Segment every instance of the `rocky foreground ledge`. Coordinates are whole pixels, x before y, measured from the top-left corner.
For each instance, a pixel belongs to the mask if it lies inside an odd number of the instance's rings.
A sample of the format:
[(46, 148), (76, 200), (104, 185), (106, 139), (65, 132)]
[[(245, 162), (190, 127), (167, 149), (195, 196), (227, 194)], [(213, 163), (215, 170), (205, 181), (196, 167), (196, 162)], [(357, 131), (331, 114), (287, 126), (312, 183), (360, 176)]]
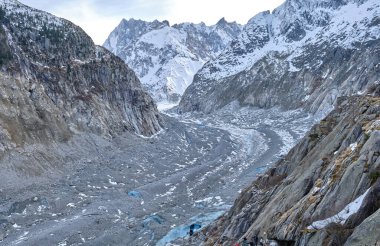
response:
[(313, 127), (310, 131), (289, 153), (264, 175), (260, 177), (244, 190), (230, 211), (203, 232), (208, 236), (203, 245), (229, 245), (240, 240), (244, 237), (250, 239), (255, 235), (261, 237), (266, 233), (269, 239), (275, 240), (280, 245), (376, 245), (380, 240), (380, 101), (380, 97), (352, 97), (340, 99), (334, 111), (318, 124)]

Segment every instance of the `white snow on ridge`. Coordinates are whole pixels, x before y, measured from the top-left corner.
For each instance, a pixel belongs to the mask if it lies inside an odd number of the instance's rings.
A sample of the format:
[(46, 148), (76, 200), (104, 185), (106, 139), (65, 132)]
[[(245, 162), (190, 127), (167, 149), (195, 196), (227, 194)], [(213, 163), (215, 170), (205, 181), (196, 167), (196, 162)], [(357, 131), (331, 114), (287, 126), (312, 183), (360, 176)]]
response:
[(145, 34), (141, 37), (137, 43), (142, 42), (146, 43), (153, 44), (155, 48), (160, 49), (161, 49), (168, 45), (173, 45), (171, 46), (177, 47), (181, 49), (186, 39), (186, 34), (174, 28), (166, 26), (167, 27), (161, 28), (163, 29), (154, 30)]
[[(149, 57), (153, 65), (144, 76), (140, 76), (141, 81), (155, 99), (159, 102), (164, 101), (168, 101), (167, 95), (182, 95), (187, 87), (192, 82), (194, 74), (202, 67), (205, 61), (197, 57), (190, 51), (186, 45), (186, 33), (169, 26), (162, 27), (163, 28), (149, 32), (141, 36), (136, 45), (138, 47), (144, 47), (145, 44), (151, 45), (151, 50), (144, 51), (144, 49), (138, 49), (139, 57)], [(168, 49), (176, 53), (174, 57), (163, 62), (161, 54)], [(160, 55), (152, 56), (150, 52)], [(137, 71), (142, 71), (141, 69), (137, 69)]]
[(314, 229), (319, 230), (324, 228), (331, 223), (339, 223), (343, 225), (350, 216), (358, 212), (364, 200), (370, 189), (370, 187), (366, 192), (347, 205), (344, 209), (337, 214), (333, 216), (323, 220), (313, 222), (310, 226), (306, 228), (311, 230)]
[[(177, 94), (182, 95), (190, 83), (192, 82), (194, 74), (204, 65), (204, 61), (200, 60), (194, 60), (185, 55), (183, 56), (178, 56), (172, 59), (167, 63), (163, 65), (156, 65), (149, 70), (148, 74), (140, 78), (141, 82), (147, 87), (148, 87), (151, 93), (156, 97), (164, 99), (165, 97), (165, 91), (161, 90), (163, 85), (167, 88), (166, 89), (169, 94)], [(159, 64), (159, 57), (151, 57), (155, 64)], [(183, 53), (188, 53), (185, 49)]]
[[(199, 24), (186, 23), (170, 26), (165, 22), (153, 21), (155, 22), (148, 22), (140, 21), (136, 24), (131, 20), (129, 21), (123, 21), (110, 35), (105, 43), (105, 47), (121, 57), (137, 74), (145, 88), (158, 103), (163, 102), (173, 102), (178, 101), (180, 96), (184, 93), (185, 89), (192, 83), (194, 76), (205, 63), (210, 59), (217, 56), (229, 42), (239, 34), (241, 30), (241, 26), (235, 23), (228, 23), (222, 20), (213, 26), (207, 26), (203, 23)], [(137, 25), (142, 31), (130, 30)]]
[[(241, 55), (236, 55), (234, 49), (230, 46), (218, 57), (206, 65), (199, 73), (205, 79), (213, 79), (217, 80), (234, 75), (240, 72), (251, 68), (255, 63), (266, 55), (271, 52), (277, 52), (291, 55), (287, 60), (290, 62), (290, 70), (295, 71), (298, 69), (292, 65), (291, 60), (296, 57), (302, 54), (304, 45), (314, 45), (327, 40), (338, 46), (351, 48), (353, 43), (379, 38), (380, 34), (380, 25), (375, 25), (368, 28), (368, 23), (375, 18), (379, 18), (380, 14), (380, 4), (378, 0), (368, 0), (360, 5), (351, 2), (335, 10), (319, 7), (312, 10), (314, 16), (320, 15), (330, 19), (328, 26), (310, 26), (304, 22), (304, 28), (306, 32), (306, 36), (299, 41), (293, 41), (289, 43), (281, 32), (284, 25), (284, 18), (289, 19), (297, 19), (300, 11), (295, 12), (293, 17), (291, 18), (286, 14), (288, 10), (285, 3), (275, 10), (274, 14), (266, 15), (262, 13), (251, 19), (245, 29), (235, 41), (240, 43), (241, 48), (246, 49), (245, 45), (252, 43), (252, 38), (255, 39), (265, 34), (262, 30), (258, 32), (254, 27), (259, 25), (264, 26), (266, 25), (270, 31), (270, 40), (266, 42), (263, 47), (259, 46), (249, 52), (247, 50)], [(251, 31), (249, 25), (255, 25)], [(312, 12), (305, 7), (306, 12)], [(297, 52), (292, 53), (295, 49)]]
[(117, 44), (118, 40), (118, 36), (114, 35), (111, 35), (110, 38), (110, 48), (111, 52), (116, 53), (118, 52)]

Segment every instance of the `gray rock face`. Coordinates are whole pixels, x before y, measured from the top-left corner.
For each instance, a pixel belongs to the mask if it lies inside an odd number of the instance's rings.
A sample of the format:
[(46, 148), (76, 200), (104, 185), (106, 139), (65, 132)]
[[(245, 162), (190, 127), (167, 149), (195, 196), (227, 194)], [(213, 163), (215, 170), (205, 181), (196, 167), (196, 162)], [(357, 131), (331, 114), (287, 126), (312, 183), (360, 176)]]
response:
[(144, 85), (154, 98), (159, 101), (178, 101), (183, 92), (192, 81), (194, 75), (202, 66), (207, 61), (217, 56), (229, 43), (233, 39), (239, 35), (242, 27), (235, 22), (229, 23), (223, 18), (215, 25), (211, 26), (207, 26), (203, 23), (199, 24), (187, 23), (177, 24), (172, 26), (166, 21), (161, 22), (157, 21), (149, 22), (131, 19), (127, 21), (123, 19), (119, 25), (110, 35), (103, 45), (120, 57), (130, 66), (134, 69)]
[(25, 143), (48, 142), (52, 140), (65, 140), (77, 131), (85, 131), (99, 134), (112, 135), (125, 130), (145, 135), (152, 135), (160, 129), (160, 119), (155, 105), (151, 97), (142, 90), (140, 83), (133, 71), (126, 66), (122, 60), (118, 58), (102, 47), (95, 46), (90, 37), (81, 29), (70, 22), (41, 11), (30, 8), (14, 0), (1, 0), (0, 5), (4, 13), (0, 33), (0, 46), (7, 48), (1, 51), (1, 67), (0, 76), (1, 98), (0, 113), (2, 150)]
[(380, 235), (376, 229), (376, 228), (380, 228), (380, 210), (378, 210), (378, 211), (366, 219), (362, 224), (358, 226), (350, 237), (345, 244), (345, 245), (350, 246), (360, 246), (364, 244), (365, 245), (375, 245), (380, 242)]
[[(376, 97), (355, 97), (347, 99), (342, 99), (336, 109), (318, 125), (314, 126), (304, 139), (270, 170), (259, 178), (249, 187), (244, 190), (229, 212), (208, 229), (209, 239), (205, 244), (212, 245), (222, 239), (225, 245), (229, 245), (243, 237), (251, 238), (255, 235), (263, 236), (266, 232), (269, 239), (277, 240), (281, 245), (344, 245), (361, 245), (378, 240), (380, 229), (376, 224), (378, 220), (378, 211), (380, 207), (379, 165), (380, 141), (380, 99)], [(371, 235), (364, 236), (365, 232), (372, 231)]]
[(314, 114), (331, 108), (338, 96), (344, 96), (365, 93), (370, 86), (378, 84), (378, 75), (380, 71), (379, 50), (380, 28), (378, 24), (380, 4), (375, 0), (357, 1), (301, 1), (289, 0), (271, 13), (265, 11), (251, 19), (242, 32), (221, 55), (207, 63), (194, 77), (194, 81), (186, 90), (179, 106), (180, 112), (195, 111), (211, 112), (236, 100), (242, 105), (251, 105), (266, 108), (277, 106), (287, 109), (304, 107)]

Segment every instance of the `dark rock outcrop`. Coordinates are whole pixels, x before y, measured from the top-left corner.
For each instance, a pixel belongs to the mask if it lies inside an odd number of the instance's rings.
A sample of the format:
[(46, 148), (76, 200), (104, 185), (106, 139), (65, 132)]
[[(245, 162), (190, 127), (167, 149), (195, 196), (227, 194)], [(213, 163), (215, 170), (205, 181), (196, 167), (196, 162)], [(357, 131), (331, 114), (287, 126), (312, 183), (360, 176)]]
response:
[(81, 131), (107, 135), (113, 135), (126, 130), (149, 136), (157, 132), (160, 128), (160, 118), (152, 98), (142, 89), (139, 81), (133, 71), (126, 66), (122, 60), (103, 48), (95, 45), (91, 39), (82, 29), (68, 21), (38, 10), (30, 8), (15, 0), (1, 0), (0, 5), (1, 9), (0, 14), (1, 23), (0, 30), (0, 85), (1, 89), (0, 102), (0, 141), (2, 150), (27, 143), (49, 143), (53, 140), (61, 141), (69, 138), (74, 132)]
[[(255, 235), (263, 236), (267, 232), (268, 238), (278, 241), (280, 245), (374, 245), (379, 240), (380, 230), (379, 225), (380, 191), (380, 97), (356, 97), (339, 99), (336, 109), (311, 130), (288, 154), (266, 173), (258, 178), (253, 184), (244, 190), (230, 211), (207, 230), (209, 240), (204, 244), (212, 245), (223, 239), (226, 246), (244, 237), (251, 238)], [(374, 233), (365, 233), (370, 231)]]

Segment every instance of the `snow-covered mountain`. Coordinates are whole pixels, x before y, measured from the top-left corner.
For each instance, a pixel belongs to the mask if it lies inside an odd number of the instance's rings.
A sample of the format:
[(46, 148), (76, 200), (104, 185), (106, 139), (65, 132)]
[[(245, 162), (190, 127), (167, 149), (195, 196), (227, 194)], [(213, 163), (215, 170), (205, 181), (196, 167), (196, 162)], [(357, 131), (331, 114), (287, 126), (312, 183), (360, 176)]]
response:
[(160, 21), (147, 22), (133, 19), (127, 20), (123, 19), (104, 43), (105, 47), (123, 59), (137, 74), (146, 88), (157, 101), (178, 101), (180, 97), (191, 82), (195, 73), (209, 60), (216, 57), (230, 42), (240, 34), (242, 26), (234, 22), (229, 24), (223, 17), (218, 23), (212, 26), (207, 26), (203, 23), (197, 24), (188, 23), (176, 24), (171, 27), (167, 21), (160, 22)]
[(262, 107), (280, 106), (286, 109), (304, 107), (314, 113), (329, 110), (338, 96), (365, 93), (368, 88), (379, 83), (380, 61), (380, 2), (376, 0), (342, 0), (338, 1), (324, 0), (288, 0), (272, 12), (262, 12), (251, 19), (240, 34), (221, 55), (206, 64), (195, 76), (194, 81), (185, 93), (180, 104), (180, 111), (191, 111), (195, 110), (209, 112), (235, 101), (243, 105), (252, 105)]

